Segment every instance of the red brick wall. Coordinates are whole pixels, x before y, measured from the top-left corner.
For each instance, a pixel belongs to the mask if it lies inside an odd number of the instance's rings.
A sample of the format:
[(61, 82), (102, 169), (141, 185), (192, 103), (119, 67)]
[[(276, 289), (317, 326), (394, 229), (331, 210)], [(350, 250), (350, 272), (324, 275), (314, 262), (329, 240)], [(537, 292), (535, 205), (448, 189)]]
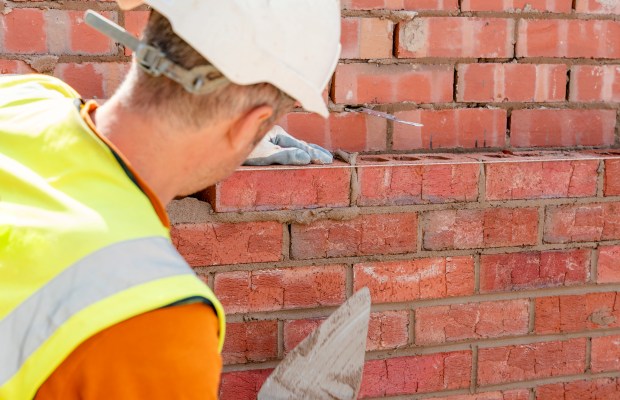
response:
[[(174, 243), (206, 283), (213, 287), (230, 315), (221, 393), (223, 399), (252, 398), (280, 359), (360, 286), (369, 286), (373, 300), (362, 397), (410, 396), (456, 400), (620, 399), (620, 171), (620, 152), (616, 151), (620, 129), (620, 0), (343, 0), (343, 55), (327, 92), (332, 113), (328, 121), (296, 109), (281, 122), (293, 134), (331, 149), (366, 152), (352, 165), (339, 161), (330, 167), (286, 168), (247, 168), (199, 196), (171, 204)], [(36, 71), (55, 74), (75, 86), (87, 98), (108, 98), (127, 70), (128, 52), (85, 28), (80, 15), (88, 6), (100, 10), (135, 33), (140, 31), (147, 9), (121, 13), (111, 1), (38, 2), (4, 1), (0, 7), (0, 69), (3, 73)], [(345, 105), (363, 104), (424, 123), (424, 128), (415, 128), (343, 110)]]

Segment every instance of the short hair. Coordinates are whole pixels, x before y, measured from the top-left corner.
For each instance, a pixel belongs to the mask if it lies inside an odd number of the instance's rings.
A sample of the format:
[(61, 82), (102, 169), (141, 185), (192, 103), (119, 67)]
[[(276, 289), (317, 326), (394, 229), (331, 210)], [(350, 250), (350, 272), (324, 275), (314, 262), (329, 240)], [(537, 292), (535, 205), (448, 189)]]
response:
[[(273, 115), (261, 124), (261, 133), (265, 133), (276, 121), (294, 106), (294, 100), (279, 89), (268, 83), (261, 83), (249, 85), (238, 85), (231, 82), (207, 94), (195, 94), (187, 92), (182, 85), (162, 75), (155, 77), (133, 64), (128, 81), (133, 83), (130, 100), (134, 108), (148, 112), (156, 112), (160, 115), (169, 116), (172, 127), (200, 128), (220, 118), (229, 118), (262, 105), (267, 105), (273, 107)], [(169, 60), (187, 69), (202, 65), (212, 64), (176, 34), (167, 18), (154, 10), (152, 10), (142, 40), (163, 52)]]

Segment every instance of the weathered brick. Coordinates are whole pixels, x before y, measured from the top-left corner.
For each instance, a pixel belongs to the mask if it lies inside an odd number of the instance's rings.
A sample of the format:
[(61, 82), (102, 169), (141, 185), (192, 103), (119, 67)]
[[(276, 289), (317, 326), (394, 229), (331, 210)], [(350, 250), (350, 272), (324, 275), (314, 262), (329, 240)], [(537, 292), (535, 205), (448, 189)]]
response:
[(424, 127), (418, 127), (402, 124), (394, 124), (393, 135), (393, 150), (400, 150), (454, 148), (505, 147), (507, 116), (507, 110), (483, 108), (468, 108), (463, 109), (429, 110), (424, 109), (396, 112), (397, 117), (404, 120), (422, 123)]
[(310, 166), (301, 169), (293, 167), (286, 169), (279, 168), (272, 170), (262, 168), (258, 169), (250, 167), (240, 169), (227, 179), (218, 183), (206, 192), (207, 197), (216, 212), (260, 211), (267, 210), (314, 208), (323, 207), (345, 207), (349, 205), (350, 180), (351, 172), (350, 168), (343, 168), (346, 164), (337, 161), (332, 165), (315, 168)]
[(343, 0), (342, 5), (344, 9), (353, 10), (378, 10), (382, 9), (399, 10), (427, 10), (450, 11), (454, 11), (458, 10), (458, 0)]
[(552, 1), (542, 0), (507, 0), (502, 1), (494, 0), (463, 0), (461, 6), (461, 11), (494, 11), (517, 12), (545, 12), (570, 13), (572, 9), (572, 0), (556, 0)]
[(234, 271), (215, 274), (214, 290), (225, 309), (227, 313), (241, 313), (290, 309), (297, 309), (339, 305), (345, 300), (345, 267), (341, 265), (329, 265), (325, 266), (284, 268), (247, 271)]
[(531, 208), (490, 208), (486, 209), (470, 210), (466, 209), (431, 211), (426, 214), (423, 224), (423, 242), (424, 248), (429, 250), (450, 249), (462, 249), (513, 246), (532, 245), (537, 242), (538, 213), (537, 209)]
[(447, 397), (433, 397), (433, 400), (530, 400), (528, 389), (517, 389), (513, 390), (498, 392), (484, 392), (475, 394), (446, 396)]
[(514, 20), (497, 18), (457, 17), (420, 17), (408, 22), (398, 24), (396, 41), (397, 45), (396, 54), (398, 58), (450, 57), (497, 58), (513, 58), (513, 44)]
[(605, 160), (604, 187), (604, 196), (620, 196), (620, 158), (614, 158)]
[(527, 334), (529, 321), (528, 300), (513, 300), (505, 301), (461, 304), (420, 308), (415, 310), (415, 345), (441, 344), (448, 342), (470, 339), (487, 338)]
[(348, 112), (338, 113), (331, 113), (327, 120), (314, 113), (294, 112), (286, 115), (279, 124), (296, 138), (317, 144), (329, 150), (341, 149), (349, 152), (370, 151), (385, 151), (387, 142), (387, 124), (385, 119), (371, 116), (365, 114)]
[(486, 63), (484, 64), (458, 64), (458, 73), (457, 101), (462, 102), (553, 102), (564, 101), (566, 96), (567, 66), (563, 64), (512, 64)]
[(240, 323), (228, 323), (226, 329), (226, 339), (222, 353), (222, 357), (224, 364), (235, 364), (253, 362), (259, 362), (277, 358), (278, 354), (278, 321), (251, 321)]
[(620, 335), (613, 336), (599, 337), (592, 338), (591, 367), (592, 372), (596, 373), (606, 371), (616, 371), (620, 370)]
[(575, 161), (547, 161), (543, 159), (539, 161), (529, 160), (522, 158), (513, 162), (485, 163), (486, 189), (486, 200), (502, 200), (571, 197), (581, 197), (596, 196), (598, 169), (599, 160)]
[[(362, 157), (358, 158), (358, 165), (362, 166), (356, 171), (360, 187), (360, 191), (357, 203), (364, 206), (375, 205), (397, 205), (452, 202), (459, 201), (475, 201), (478, 196), (478, 189), (479, 165), (461, 157), (450, 155), (443, 156), (398, 156)], [(378, 164), (372, 160), (384, 158), (391, 160), (387, 166), (367, 167)], [(406, 165), (413, 162), (421, 162), (417, 165)], [(437, 162), (436, 158), (446, 158)]]
[(12, 9), (7, 15), (0, 15), (0, 25), (3, 29), (3, 36), (0, 36), (0, 47), (4, 52), (11, 53), (44, 53), (47, 47), (46, 43), (47, 37), (44, 21), (45, 12), (39, 9), (21, 8)]
[(417, 215), (413, 213), (391, 213), (393, 214), (362, 215), (354, 219), (345, 221), (325, 220), (316, 221), (307, 225), (295, 224), (291, 225), (291, 256), (296, 259), (327, 258), (379, 254), (394, 254), (415, 252), (417, 236)]
[(413, 102), (419, 103), (448, 102), (452, 101), (454, 73), (452, 65), (424, 65), (396, 64), (388, 65), (361, 63), (354, 63), (350, 64), (338, 64), (335, 73), (333, 87), (333, 100), (337, 103), (353, 104), (368, 103), (379, 104), (384, 103)]
[(130, 63), (119, 63), (115, 62), (107, 63), (95, 63), (87, 62), (82, 64), (70, 63), (61, 63), (56, 65), (53, 74), (67, 83), (77, 91), (85, 99), (107, 99), (111, 97), (123, 81), (130, 67)]
[(561, 286), (567, 286), (575, 284), (585, 283), (589, 276), (590, 250), (586, 249), (574, 249), (576, 250), (536, 252), (500, 254), (489, 254), (481, 256), (480, 277), (480, 292), (487, 292), (506, 291)]
[[(45, 12), (45, 27), (47, 35), (47, 52), (54, 54), (106, 55), (112, 55), (117, 53), (117, 45), (110, 39), (89, 26), (84, 21), (84, 11), (79, 11), (55, 9), (50, 9)], [(117, 23), (118, 17), (117, 12), (113, 11), (102, 11), (101, 15)]]
[(620, 203), (594, 203), (590, 204), (557, 206), (547, 206), (544, 230), (544, 241), (548, 243), (560, 243), (590, 241), (611, 240), (620, 239)]
[(599, 246), (599, 252), (597, 270), (597, 283), (620, 283), (620, 246)]
[(421, 356), (393, 358), (382, 360), (374, 360), (366, 362), (364, 369), (360, 394), (360, 398), (391, 396), (430, 392), (443, 390), (467, 388), (470, 384), (472, 357), (469, 351), (442, 353)]
[(365, 59), (388, 58), (392, 58), (394, 23), (387, 19), (346, 17), (342, 19), (341, 28), (341, 38), (342, 50), (340, 58), (345, 59)]
[(602, 58), (611, 59), (620, 58), (620, 21), (602, 20), (585, 20), (579, 19), (569, 20), (547, 19), (541, 20), (521, 19), (518, 26), (517, 57), (551, 57), (574, 58)]
[[(371, 313), (368, 330), (368, 339), (366, 347), (366, 351), (393, 349), (404, 346), (408, 343), (408, 339), (409, 315), (407, 311), (388, 311), (377, 313)], [(284, 325), (284, 348), (286, 352), (290, 351), (319, 326), (325, 319), (305, 319), (303, 320), (286, 321)]]
[(603, 379), (584, 380), (569, 382), (552, 384), (540, 386), (536, 388), (536, 400), (613, 400), (620, 397), (620, 383), (617, 378), (601, 378)]
[(219, 391), (219, 400), (251, 400), (256, 399), (258, 392), (266, 379), (272, 373), (273, 369), (264, 369), (260, 370), (240, 371), (222, 373)]
[(401, 302), (422, 299), (469, 295), (473, 294), (474, 288), (474, 265), (472, 256), (460, 256), (458, 257), (440, 257), (403, 261), (364, 263), (353, 265), (355, 291), (365, 286), (369, 288), (373, 303)]
[(615, 1), (595, 0), (576, 0), (576, 5), (575, 10), (579, 13), (604, 14), (620, 14), (620, 2)]
[(0, 60), (0, 74), (22, 74), (31, 73), (35, 71), (27, 64), (23, 61), (19, 60)]
[(616, 122), (616, 110), (581, 110), (559, 109), (555, 110), (547, 109), (523, 109), (513, 111), (511, 121), (511, 144), (516, 147), (580, 146), (605, 146), (614, 144), (614, 133)]
[(172, 227), (171, 234), (173, 242), (190, 265), (197, 266), (258, 262), (279, 261), (282, 257), (282, 241), (283, 237), (282, 224), (275, 222), (248, 222), (235, 224), (227, 223), (181, 224)]
[(541, 297), (535, 300), (535, 332), (540, 334), (572, 332), (616, 327), (620, 326), (620, 296), (615, 292), (608, 293), (591, 293), (584, 295)]
[(586, 344), (586, 338), (579, 338), (565, 341), (548, 342), (492, 348), (480, 349), (478, 353), (478, 385), (487, 385), (553, 377), (566, 375), (581, 374), (585, 372)]
[(571, 67), (570, 92), (569, 100), (575, 102), (620, 102), (620, 65), (598, 65), (594, 66), (584, 65), (576, 65)]

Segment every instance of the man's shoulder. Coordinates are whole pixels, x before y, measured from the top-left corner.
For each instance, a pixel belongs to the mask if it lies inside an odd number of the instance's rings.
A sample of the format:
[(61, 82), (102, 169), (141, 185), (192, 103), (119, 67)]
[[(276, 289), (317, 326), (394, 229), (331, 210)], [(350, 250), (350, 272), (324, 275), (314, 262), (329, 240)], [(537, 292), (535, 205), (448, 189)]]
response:
[(28, 103), (34, 101), (60, 99), (75, 99), (80, 97), (78, 93), (67, 84), (57, 78), (50, 76), (38, 74), (29, 74), (27, 75), (8, 75), (0, 76), (0, 108), (11, 105)]

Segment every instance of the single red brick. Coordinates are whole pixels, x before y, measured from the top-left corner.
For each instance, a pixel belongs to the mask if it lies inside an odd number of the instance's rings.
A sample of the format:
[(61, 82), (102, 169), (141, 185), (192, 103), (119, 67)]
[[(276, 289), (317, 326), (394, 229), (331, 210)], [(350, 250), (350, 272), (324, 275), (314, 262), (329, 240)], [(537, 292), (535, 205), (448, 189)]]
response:
[(526, 299), (520, 300), (474, 303), (420, 308), (415, 310), (415, 341), (416, 345), (442, 344), (448, 342), (470, 339), (487, 338), (528, 334), (529, 313), (528, 309), (529, 303)]
[(331, 113), (327, 120), (315, 113), (293, 112), (288, 114), (280, 121), (280, 125), (291, 134), (297, 138), (312, 143), (317, 144), (329, 150), (341, 149), (349, 152), (370, 151), (382, 151), (386, 150), (387, 134), (387, 124), (385, 119), (371, 116), (365, 114), (348, 112), (340, 113)]
[(488, 0), (463, 0), (461, 6), (461, 11), (494, 11), (517, 12), (545, 12), (568, 13), (572, 12), (572, 0), (557, 0), (550, 2), (546, 0), (510, 0), (506, 1)]
[(468, 351), (441, 353), (420, 356), (392, 358), (383, 360), (374, 360), (366, 362), (364, 369), (360, 393), (360, 398), (391, 396), (431, 392), (443, 390), (467, 388), (470, 384), (471, 376), (472, 354)]
[(339, 64), (336, 69), (333, 84), (334, 90), (332, 94), (334, 102), (349, 104), (372, 103), (396, 103), (403, 102), (430, 103), (451, 102), (453, 97), (453, 82), (454, 78), (453, 67), (449, 65), (427, 65), (393, 64), (389, 65), (361, 63), (353, 64)]
[(590, 204), (557, 206), (548, 206), (546, 213), (544, 232), (544, 241), (548, 243), (559, 243), (608, 240), (620, 239), (620, 203), (594, 203)]
[(259, 262), (278, 261), (282, 259), (282, 242), (283, 236), (281, 224), (276, 222), (248, 222), (235, 224), (227, 223), (183, 224), (172, 226), (171, 235), (175, 245), (190, 265), (197, 266)]
[(458, 0), (343, 0), (342, 3), (344, 9), (355, 10), (373, 10), (377, 9), (404, 10), (427, 10), (450, 11), (458, 11)]
[(544, 161), (530, 161), (523, 158), (515, 162), (485, 163), (486, 189), (486, 200), (534, 199), (539, 198), (580, 197), (596, 196), (598, 169), (599, 160), (575, 161)]
[(492, 208), (488, 209), (470, 210), (465, 209), (432, 211), (427, 213), (423, 226), (423, 238), (424, 248), (429, 250), (448, 249), (462, 249), (511, 246), (532, 245), (537, 242), (538, 218), (538, 210), (534, 208), (519, 208), (515, 209), (503, 208)]
[(54, 75), (67, 83), (71, 86), (85, 99), (106, 99), (111, 97), (124, 79), (130, 67), (130, 63), (92, 63), (88, 62), (83, 64), (67, 63), (61, 63), (56, 66), (54, 70)]
[(580, 65), (571, 66), (570, 93), (569, 100), (576, 102), (620, 102), (620, 66), (616, 65), (600, 65), (596, 66)]
[(508, 64), (487, 63), (483, 64), (458, 64), (458, 75), (457, 102), (551, 102), (564, 101), (566, 94), (567, 68), (565, 64)]
[(355, 264), (353, 268), (354, 274), (354, 286), (355, 290), (365, 287), (369, 288), (373, 303), (382, 303), (412, 301), (423, 299), (470, 295), (474, 292), (474, 273), (473, 258), (469, 256), (460, 256), (458, 257), (440, 257), (402, 261), (367, 263)]
[(264, 369), (260, 370), (240, 371), (222, 373), (219, 393), (219, 400), (251, 400), (256, 399), (258, 392), (267, 378), (272, 373), (273, 369)]
[(620, 158), (617, 159), (609, 159), (605, 160), (604, 187), (604, 196), (620, 196)]
[(564, 341), (549, 342), (491, 348), (480, 349), (478, 353), (478, 385), (504, 384), (512, 382), (566, 375), (581, 374), (585, 372), (586, 344), (586, 338), (580, 338)]
[(478, 109), (472, 108), (466, 109), (426, 110), (420, 109), (416, 110), (396, 112), (397, 117), (404, 120), (423, 123), (424, 127), (418, 127), (402, 124), (394, 124), (393, 137), (393, 150), (400, 150), (452, 148), (505, 147), (507, 116), (507, 110), (482, 108)]
[(397, 45), (396, 54), (398, 58), (451, 57), (494, 58), (513, 58), (514, 19), (492, 18), (460, 17), (424, 17), (413, 19), (412, 21), (398, 24), (396, 41)]
[[(106, 36), (100, 33), (91, 27), (84, 23), (84, 11), (67, 11), (70, 23), (70, 48), (72, 53), (77, 54), (111, 54), (116, 52), (116, 46), (114, 42)], [(116, 12), (103, 12), (102, 15), (109, 19), (116, 19)]]
[(278, 321), (251, 321), (240, 323), (228, 323), (226, 329), (226, 339), (222, 353), (223, 364), (233, 364), (264, 361), (277, 358), (278, 354)]
[(597, 283), (620, 283), (620, 246), (601, 246), (599, 249), (599, 253), (597, 271)]
[(326, 258), (379, 254), (394, 254), (415, 252), (417, 239), (417, 215), (413, 213), (392, 213), (394, 214), (362, 215), (349, 221), (320, 220), (307, 225), (295, 224), (291, 225), (291, 257), (297, 259)]
[(617, 1), (593, 0), (576, 0), (576, 5), (575, 10), (579, 13), (604, 14), (620, 14), (620, 5)]
[(592, 372), (595, 373), (606, 371), (616, 371), (620, 370), (620, 335), (613, 336), (599, 337), (592, 338), (591, 367)]
[(590, 255), (590, 249), (577, 250), (538, 252), (481, 255), (480, 278), (480, 292), (488, 292), (505, 291), (546, 287), (567, 286), (586, 282), (589, 275)]
[(342, 51), (340, 57), (343, 59), (363, 59), (392, 58), (393, 39), (394, 23), (387, 19), (346, 17), (342, 19), (341, 32), (341, 37)]
[[(464, 164), (467, 159), (456, 156), (448, 155), (444, 156), (433, 156), (447, 159), (439, 162), (429, 157), (403, 156), (391, 156), (392, 162), (384, 167), (369, 167), (365, 165), (376, 164), (373, 157), (360, 157), (357, 164), (362, 167), (357, 170), (357, 175), (360, 186), (360, 192), (358, 200), (358, 205), (398, 205), (463, 201), (476, 201), (478, 196), (478, 187), (479, 165), (470, 161)], [(418, 161), (420, 165), (401, 165)]]
[[(409, 316), (407, 311), (388, 311), (379, 313), (371, 313), (369, 322), (368, 339), (366, 347), (366, 351), (393, 349), (404, 346), (408, 343), (408, 336)], [(284, 325), (284, 348), (286, 352), (290, 351), (319, 326), (325, 320), (321, 319), (306, 319), (302, 320), (286, 321)]]
[(444, 397), (433, 397), (433, 400), (530, 400), (529, 391), (526, 389), (515, 389), (517, 390), (512, 390), (500, 392), (484, 392), (475, 394), (461, 395), (456, 395)]
[[(125, 11), (124, 15), (125, 17), (125, 22), (124, 26), (126, 30), (135, 36), (140, 37), (142, 36), (142, 32), (147, 24), (150, 13), (150, 11)], [(125, 47), (125, 55), (131, 55), (131, 50)]]
[(0, 16), (0, 22), (3, 26), (3, 31), (4, 37), (0, 37), (0, 41), (3, 52), (12, 53), (45, 53), (47, 49), (46, 42), (47, 38), (44, 21), (44, 11), (39, 9), (21, 8), (10, 9), (8, 14)]
[(584, 380), (562, 383), (551, 384), (542, 386), (536, 388), (536, 400), (613, 400), (620, 397), (620, 383), (617, 378), (600, 378), (602, 379)]
[(24, 74), (31, 73), (35, 72), (30, 66), (23, 61), (19, 60), (0, 60), (0, 74)]
[(511, 144), (516, 147), (575, 146), (602, 146), (613, 145), (616, 122), (616, 110), (546, 109), (522, 109), (512, 111), (511, 126)]
[(620, 299), (615, 291), (610, 293), (591, 293), (584, 295), (560, 296), (537, 298), (535, 302), (535, 332), (539, 334), (572, 332), (616, 327), (620, 326)]
[(602, 20), (585, 20), (581, 19), (569, 20), (547, 19), (541, 20), (521, 19), (518, 26), (517, 57), (552, 57), (575, 58), (604, 58), (611, 59), (620, 58), (620, 21)]
[(235, 271), (218, 273), (215, 277), (214, 291), (223, 305), (227, 313), (241, 313), (290, 309), (310, 308), (322, 306), (332, 306), (341, 304), (345, 299), (345, 267), (341, 265), (329, 265), (325, 266), (284, 268), (249, 271)]
[(343, 168), (346, 164), (337, 161), (330, 166), (323, 166), (316, 168), (310, 166), (300, 169), (293, 167), (286, 169), (279, 168), (272, 170), (262, 168), (258, 169), (250, 167), (240, 169), (229, 178), (218, 183), (206, 192), (209, 201), (216, 212), (230, 212), (293, 209), (328, 207), (345, 207), (349, 205), (349, 198), (351, 170), (347, 168)]

